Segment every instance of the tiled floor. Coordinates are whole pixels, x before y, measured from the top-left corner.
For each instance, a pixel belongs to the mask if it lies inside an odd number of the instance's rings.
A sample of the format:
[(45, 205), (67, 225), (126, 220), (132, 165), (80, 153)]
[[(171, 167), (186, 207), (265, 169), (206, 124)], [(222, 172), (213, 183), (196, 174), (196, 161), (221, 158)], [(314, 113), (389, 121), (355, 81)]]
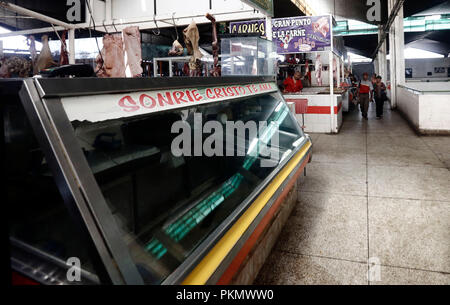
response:
[(371, 104), (369, 121), (362, 121), (360, 115), (355, 111), (345, 116), (341, 132), (337, 135), (313, 134), (313, 159), (307, 170), (308, 175), (299, 180), (300, 191), (298, 204), (286, 224), (270, 256), (258, 275), (254, 284), (450, 284), (450, 137), (418, 137), (399, 114), (386, 108), (383, 120), (375, 120), (374, 105)]

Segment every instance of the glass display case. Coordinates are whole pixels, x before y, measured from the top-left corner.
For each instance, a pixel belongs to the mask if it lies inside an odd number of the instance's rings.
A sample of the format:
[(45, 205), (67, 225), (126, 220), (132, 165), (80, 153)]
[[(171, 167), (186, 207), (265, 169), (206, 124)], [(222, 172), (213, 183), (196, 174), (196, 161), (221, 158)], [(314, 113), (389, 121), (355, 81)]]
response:
[[(231, 78), (210, 79), (201, 78), (143, 79), (29, 79), (22, 81), (1, 82), (3, 139), (5, 147), (7, 198), (11, 220), (9, 226), (13, 269), (40, 283), (50, 284), (97, 283), (130, 284), (174, 284), (182, 282), (229, 230), (294, 156), (298, 156), (298, 164), (309, 157), (311, 141), (303, 133), (271, 78)], [(69, 258), (79, 259), (82, 270), (82, 282), (71, 282), (66, 277)], [(229, 128), (229, 124), (248, 127), (253, 122), (264, 122), (255, 134), (239, 128)], [(181, 135), (174, 127), (178, 125), (187, 131), (188, 141), (179, 146), (174, 144)], [(213, 155), (196, 149), (211, 140), (215, 141)], [(226, 269), (228, 261), (222, 260), (216, 272)], [(253, 231), (249, 226), (240, 238), (244, 240)], [(222, 130), (222, 134), (213, 132), (209, 125)]]
[(259, 37), (233, 37), (229, 38), (221, 38), (221, 57), (222, 75), (259, 76), (263, 76), (267, 75), (274, 76), (276, 73), (277, 56), (275, 43)]

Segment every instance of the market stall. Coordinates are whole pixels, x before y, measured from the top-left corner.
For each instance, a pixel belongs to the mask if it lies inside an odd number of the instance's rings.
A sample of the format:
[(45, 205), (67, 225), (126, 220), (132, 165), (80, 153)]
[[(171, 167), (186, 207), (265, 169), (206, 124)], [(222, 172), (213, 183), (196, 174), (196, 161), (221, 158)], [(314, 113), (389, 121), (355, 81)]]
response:
[[(348, 99), (347, 90), (341, 87), (344, 77), (344, 65), (345, 49), (342, 39), (333, 36), (333, 27), (334, 19), (331, 15), (309, 16), (272, 19), (272, 40), (276, 44), (277, 54), (286, 56), (284, 60), (278, 64), (280, 80), (280, 86), (288, 75), (288, 69), (300, 71), (306, 78), (309, 74), (308, 84), (300, 93), (285, 93), (285, 99), (289, 102), (293, 102), (298, 104), (307, 102), (306, 113), (296, 113), (300, 124), (304, 126), (306, 132), (333, 133), (338, 133), (342, 122), (342, 109), (348, 110)], [(256, 33), (264, 36), (266, 32), (265, 23), (261, 20), (256, 21), (233, 22), (230, 26), (231, 33)], [(300, 109), (304, 107), (296, 107)]]
[[(296, 182), (310, 158), (311, 142), (298, 125), (275, 84), (273, 77), (238, 77), (190, 78), (78, 78), (7, 80), (0, 81), (0, 92), (3, 97), (0, 117), (8, 127), (2, 135), (5, 157), (9, 216), (13, 221), (10, 229), (11, 259), (14, 272), (35, 282), (46, 284), (96, 284), (100, 283), (127, 284), (176, 284), (251, 283), (268, 254), (297, 200)], [(81, 282), (70, 282), (66, 276), (69, 266), (65, 263), (70, 256), (81, 260)], [(245, 132), (245, 128), (228, 129), (227, 124), (263, 122), (257, 133)]]
[(305, 132), (338, 133), (342, 122), (342, 107), (345, 100), (345, 90), (338, 88), (341, 84), (343, 69), (343, 55), (336, 46), (338, 40), (333, 37), (333, 19), (331, 15), (324, 16), (298, 17), (274, 19), (272, 28), (273, 38), (277, 45), (277, 53), (286, 55), (303, 54), (304, 61), (297, 67), (295, 63), (294, 68), (300, 68), (304, 75), (311, 74), (311, 87), (304, 88), (300, 93), (286, 93), (285, 98), (288, 102), (301, 103), (307, 103), (306, 113), (296, 113), (299, 123), (304, 126)]

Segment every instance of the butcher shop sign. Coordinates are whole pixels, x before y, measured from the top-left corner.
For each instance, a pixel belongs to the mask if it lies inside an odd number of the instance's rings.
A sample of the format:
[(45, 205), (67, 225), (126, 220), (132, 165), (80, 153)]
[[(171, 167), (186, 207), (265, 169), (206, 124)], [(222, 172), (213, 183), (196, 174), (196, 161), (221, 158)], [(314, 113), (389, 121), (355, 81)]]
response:
[(197, 104), (199, 105), (208, 103), (219, 102), (245, 97), (248, 97), (277, 91), (277, 87), (275, 83), (268, 82), (266, 83), (258, 83), (243, 85), (235, 85), (215, 87), (193, 88), (170, 90), (150, 91), (129, 93), (125, 94), (113, 94), (73, 97), (67, 97), (61, 99), (64, 108), (70, 121), (84, 121), (97, 122), (124, 117), (128, 117), (187, 107)]
[(331, 22), (331, 18), (328, 14), (327, 16), (314, 16), (298, 17), (274, 19), (272, 21), (272, 26), (273, 40), (277, 45), (277, 54), (287, 54), (329, 50), (331, 47), (331, 30), (332, 26)]
[[(330, 50), (331, 46), (331, 33), (332, 25), (330, 15), (324, 16), (308, 16), (300, 17), (280, 18), (272, 20), (272, 27), (273, 41), (277, 44), (277, 54), (284, 54), (299, 53)], [(265, 20), (256, 20), (230, 23), (230, 33), (243, 34), (259, 33), (262, 37), (266, 35), (266, 27)]]

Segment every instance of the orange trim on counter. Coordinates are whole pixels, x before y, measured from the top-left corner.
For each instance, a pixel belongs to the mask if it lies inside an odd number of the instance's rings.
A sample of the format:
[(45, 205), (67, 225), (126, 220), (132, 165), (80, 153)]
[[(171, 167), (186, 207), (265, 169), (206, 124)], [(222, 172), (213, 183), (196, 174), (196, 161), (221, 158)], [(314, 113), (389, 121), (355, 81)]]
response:
[(300, 167), (294, 175), (289, 181), (285, 188), (269, 210), (258, 225), (253, 232), (229, 266), (217, 283), (219, 285), (228, 285), (231, 281), (234, 275), (238, 272), (239, 268), (262, 234), (269, 223), (273, 218), (273, 216), (278, 210), (280, 206), (287, 196), (308, 162), (310, 158), (311, 154), (308, 154), (307, 158), (304, 161)]

